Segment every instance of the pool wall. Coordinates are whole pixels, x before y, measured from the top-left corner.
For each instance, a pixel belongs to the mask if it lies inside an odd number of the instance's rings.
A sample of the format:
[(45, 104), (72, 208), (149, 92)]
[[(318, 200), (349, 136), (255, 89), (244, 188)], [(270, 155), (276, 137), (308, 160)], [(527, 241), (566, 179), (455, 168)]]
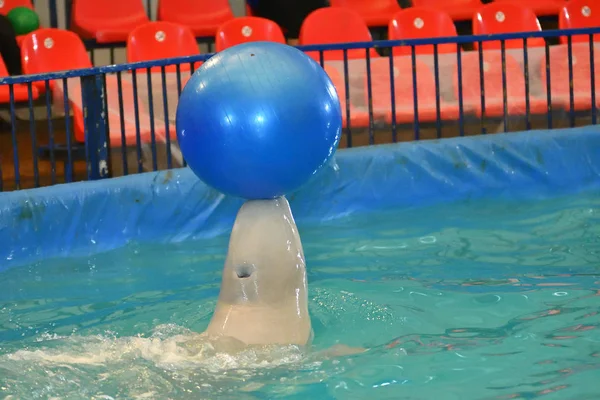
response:
[[(466, 199), (475, 200), (487, 197), (518, 199), (548, 197), (600, 187), (600, 126), (581, 128), (511, 133), (363, 147), (337, 151), (335, 161), (298, 192), (288, 196), (298, 223), (343, 217), (350, 214), (397, 207), (423, 206)], [(242, 200), (222, 196), (200, 182), (188, 168), (140, 174), (106, 180), (75, 183), (4, 193), (0, 197), (0, 270), (46, 258), (68, 255), (81, 255), (109, 250), (124, 245), (130, 241), (176, 241), (218, 235), (229, 231)]]

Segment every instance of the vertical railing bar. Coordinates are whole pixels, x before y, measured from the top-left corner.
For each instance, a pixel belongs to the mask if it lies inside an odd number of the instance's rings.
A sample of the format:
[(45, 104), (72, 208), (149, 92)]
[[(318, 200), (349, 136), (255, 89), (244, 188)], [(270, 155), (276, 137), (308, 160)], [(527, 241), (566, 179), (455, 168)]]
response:
[(464, 136), (464, 108), (463, 99), (462, 66), (462, 57), (461, 46), (457, 42), (457, 64), (458, 86), (458, 90), (459, 112), (459, 132), (460, 136)]
[(137, 157), (138, 171), (140, 174), (143, 170), (143, 165), (141, 143), (140, 121), (139, 112), (139, 105), (137, 85), (137, 72), (134, 68), (132, 71), (132, 80), (134, 100), (134, 111), (136, 131), (136, 145)]
[(411, 45), (411, 61), (412, 73), (413, 95), (413, 100), (414, 122), (414, 140), (418, 141), (420, 137), (419, 115), (418, 98), (417, 73), (416, 54), (416, 50), (415, 45)]
[(21, 189), (20, 171), (19, 164), (19, 159), (18, 146), (16, 126), (16, 112), (15, 107), (14, 84), (10, 83), (9, 86), (9, 98), (10, 110), (11, 130), (12, 140), (13, 154), (14, 176), (15, 186), (16, 190)]
[(394, 48), (390, 48), (389, 59), (390, 84), (391, 104), (391, 114), (392, 136), (392, 140), (394, 143), (397, 142), (397, 132), (396, 109), (395, 86), (394, 60), (393, 49)]
[(483, 42), (479, 40), (478, 45), (479, 71), (480, 73), (480, 92), (481, 110), (480, 127), (482, 134), (487, 134), (486, 123), (486, 116), (485, 85), (485, 66), (483, 52)]
[[(180, 97), (182, 90), (181, 72), (181, 68), (179, 63), (177, 64), (176, 65), (177, 87), (178, 94), (178, 98)], [(184, 157), (183, 160), (183, 167), (185, 167), (188, 165)]]
[(127, 149), (128, 145), (127, 140), (125, 126), (125, 115), (123, 98), (122, 77), (122, 72), (118, 70), (117, 75), (117, 86), (119, 106), (119, 113), (121, 129), (121, 151), (123, 170), (123, 175), (128, 175), (128, 170)]
[(575, 116), (574, 93), (574, 78), (573, 74), (572, 43), (572, 38), (571, 34), (567, 34), (567, 40), (568, 62), (569, 89), (569, 115), (570, 127), (575, 127)]
[(547, 113), (548, 129), (552, 129), (552, 111), (551, 78), (550, 58), (549, 45), (547, 41), (545, 43), (545, 61), (546, 75), (547, 97)]
[(67, 153), (67, 160), (64, 173), (66, 183), (67, 182), (72, 182), (74, 174), (73, 171), (72, 143), (71, 140), (70, 117), (70, 105), (68, 87), (68, 79), (63, 77), (63, 103), (65, 115), (65, 129)]
[(525, 37), (523, 40), (524, 71), (525, 91), (525, 96), (526, 108), (525, 112), (526, 124), (526, 130), (531, 130), (530, 101), (530, 91), (529, 72), (528, 49), (527, 44), (527, 40)]
[(167, 168), (170, 169), (172, 168), (172, 156), (171, 152), (170, 131), (169, 116), (168, 99), (168, 95), (166, 81), (166, 67), (161, 65), (162, 86), (164, 113), (165, 131), (165, 135), (167, 162)]
[(154, 119), (153, 99), (152, 76), (152, 71), (149, 66), (146, 71), (147, 77), (148, 95), (148, 99), (150, 130), (151, 141), (152, 161), (153, 171), (157, 171), (158, 169), (156, 139)]
[(176, 71), (178, 98), (181, 96), (182, 89), (181, 72), (181, 66), (180, 64), (176, 64)]
[[(40, 187), (39, 170), (38, 159), (39, 155), (38, 153), (37, 136), (35, 120), (35, 115), (33, 103), (33, 86), (32, 82), (27, 82), (28, 98), (28, 102), (30, 125), (30, 130), (32, 142), (32, 157), (34, 173), (34, 183), (35, 187)], [(1, 179), (1, 173), (0, 175), (0, 181)]]
[(368, 105), (369, 125), (368, 131), (369, 141), (370, 146), (375, 143), (374, 138), (374, 120), (372, 92), (372, 83), (371, 64), (370, 49), (366, 47), (365, 51), (366, 55), (366, 64), (367, 86)]
[(508, 132), (508, 101), (506, 69), (506, 49), (505, 40), (501, 38), (501, 60), (502, 68), (501, 72), (502, 78), (503, 105), (503, 107), (504, 132)]
[(55, 149), (54, 132), (52, 120), (52, 114), (50, 94), (51, 94), (50, 82), (46, 78), (45, 83), (46, 109), (48, 125), (49, 143), (49, 153), (51, 164), (51, 183), (54, 184), (56, 183), (56, 170)]
[(439, 59), (438, 44), (434, 43), (433, 47), (434, 51), (434, 73), (436, 97), (436, 134), (438, 139), (442, 137), (442, 133), (441, 131), (442, 127), (441, 108), (440, 78), (439, 75)]
[(592, 124), (595, 125), (597, 116), (596, 96), (595, 89), (595, 70), (594, 49), (593, 34), (590, 34), (589, 37), (590, 59), (590, 71), (591, 93), (592, 115)]
[(350, 96), (349, 73), (349, 68), (347, 54), (347, 49), (343, 49), (344, 67), (344, 84), (345, 88), (346, 110), (346, 140), (348, 148), (352, 147), (351, 119), (351, 103)]
[(323, 50), (319, 50), (319, 61), (322, 68), (324, 67), (324, 52)]
[(109, 167), (109, 171), (114, 171), (111, 165), (111, 159), (110, 155), (111, 151), (111, 140), (110, 123), (108, 101), (107, 78), (107, 74), (102, 74), (102, 84), (104, 93), (103, 102), (103, 106), (106, 113), (105, 118), (105, 132), (106, 142), (107, 160)]

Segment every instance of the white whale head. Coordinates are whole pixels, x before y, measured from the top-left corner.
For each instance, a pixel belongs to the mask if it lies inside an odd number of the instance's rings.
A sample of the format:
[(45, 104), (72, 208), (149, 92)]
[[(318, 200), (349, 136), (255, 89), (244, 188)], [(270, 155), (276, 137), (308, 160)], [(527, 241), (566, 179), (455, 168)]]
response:
[(223, 271), (221, 287), (217, 305), (206, 333), (212, 335), (232, 337), (248, 345), (281, 344), (305, 345), (310, 339), (312, 332), (307, 302), (307, 281), (304, 256), (300, 237), (288, 202), (284, 197), (272, 200), (248, 200), (239, 210), (231, 233), (228, 252)]

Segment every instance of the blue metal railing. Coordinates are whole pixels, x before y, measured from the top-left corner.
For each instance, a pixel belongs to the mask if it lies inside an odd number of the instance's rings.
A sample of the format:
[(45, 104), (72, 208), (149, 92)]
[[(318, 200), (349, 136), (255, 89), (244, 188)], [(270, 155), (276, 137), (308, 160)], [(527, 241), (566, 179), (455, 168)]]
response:
[[(597, 110), (595, 88), (595, 51), (592, 37), (600, 33), (600, 28), (477, 36), (472, 36), (301, 46), (300, 49), (314, 56), (332, 77), (343, 105), (345, 147), (367, 144), (488, 133), (490, 126), (500, 126), (500, 131), (508, 132), (514, 120), (525, 124), (518, 130), (527, 130), (537, 127), (552, 129), (558, 122), (567, 119), (567, 126), (575, 127), (578, 118), (585, 123), (597, 124)], [(78, 180), (89, 180), (185, 165), (173, 140), (174, 120), (170, 118), (186, 78), (192, 74), (198, 62), (207, 61), (213, 54), (206, 54), (152, 61), (32, 75), (0, 78), (0, 87), (9, 87), (10, 135), (0, 133), (0, 191), (42, 186)], [(496, 94), (486, 89), (489, 51), (483, 45), (499, 41), (500, 60), (490, 68), (500, 67), (501, 75)], [(565, 71), (553, 67), (552, 49), (566, 47), (568, 58), (566, 78), (569, 93), (559, 93), (551, 87), (562, 82), (551, 79), (551, 72), (565, 76)], [(525, 41), (532, 38), (547, 39), (544, 47), (507, 48), (506, 41), (516, 39)], [(458, 48), (455, 53), (438, 53), (439, 45), (453, 43)], [(523, 81), (515, 85), (514, 61), (521, 58), (519, 66)], [(405, 46), (411, 50), (407, 56), (394, 56), (394, 49)], [(419, 47), (433, 44), (434, 54), (419, 54)], [(349, 59), (349, 51), (363, 49), (365, 57)], [(566, 36), (566, 45), (550, 45), (547, 41)], [(577, 44), (571, 39), (575, 34), (589, 39)], [(582, 59), (588, 57), (589, 76), (581, 76), (586, 67)], [(468, 54), (477, 56), (475, 68), (468, 60)], [(462, 48), (477, 42), (477, 49), (466, 51)], [(64, 117), (54, 117), (56, 109), (63, 111)], [(40, 114), (45, 114), (41, 124), (34, 119)], [(476, 94), (469, 85), (480, 85)], [(539, 71), (539, 76), (532, 78), (531, 71)], [(17, 88), (22, 93), (18, 103)], [(584, 85), (574, 85), (575, 80)]]

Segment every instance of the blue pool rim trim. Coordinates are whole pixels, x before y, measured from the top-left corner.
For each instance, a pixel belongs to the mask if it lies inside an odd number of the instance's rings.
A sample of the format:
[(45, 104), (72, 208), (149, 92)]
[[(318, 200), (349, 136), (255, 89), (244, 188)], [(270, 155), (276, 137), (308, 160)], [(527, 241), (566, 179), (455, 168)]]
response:
[[(487, 197), (512, 199), (543, 198), (600, 188), (600, 125), (579, 128), (531, 131), (371, 146), (339, 150), (333, 163), (329, 165), (302, 189), (288, 197), (298, 224), (328, 220), (370, 211), (441, 204), (465, 199), (474, 200)], [(223, 196), (203, 184), (186, 168), (140, 174), (106, 180), (81, 182), (0, 194), (0, 270), (52, 257), (83, 255), (114, 249), (133, 241), (171, 242), (215, 236), (229, 231), (242, 200)]]

